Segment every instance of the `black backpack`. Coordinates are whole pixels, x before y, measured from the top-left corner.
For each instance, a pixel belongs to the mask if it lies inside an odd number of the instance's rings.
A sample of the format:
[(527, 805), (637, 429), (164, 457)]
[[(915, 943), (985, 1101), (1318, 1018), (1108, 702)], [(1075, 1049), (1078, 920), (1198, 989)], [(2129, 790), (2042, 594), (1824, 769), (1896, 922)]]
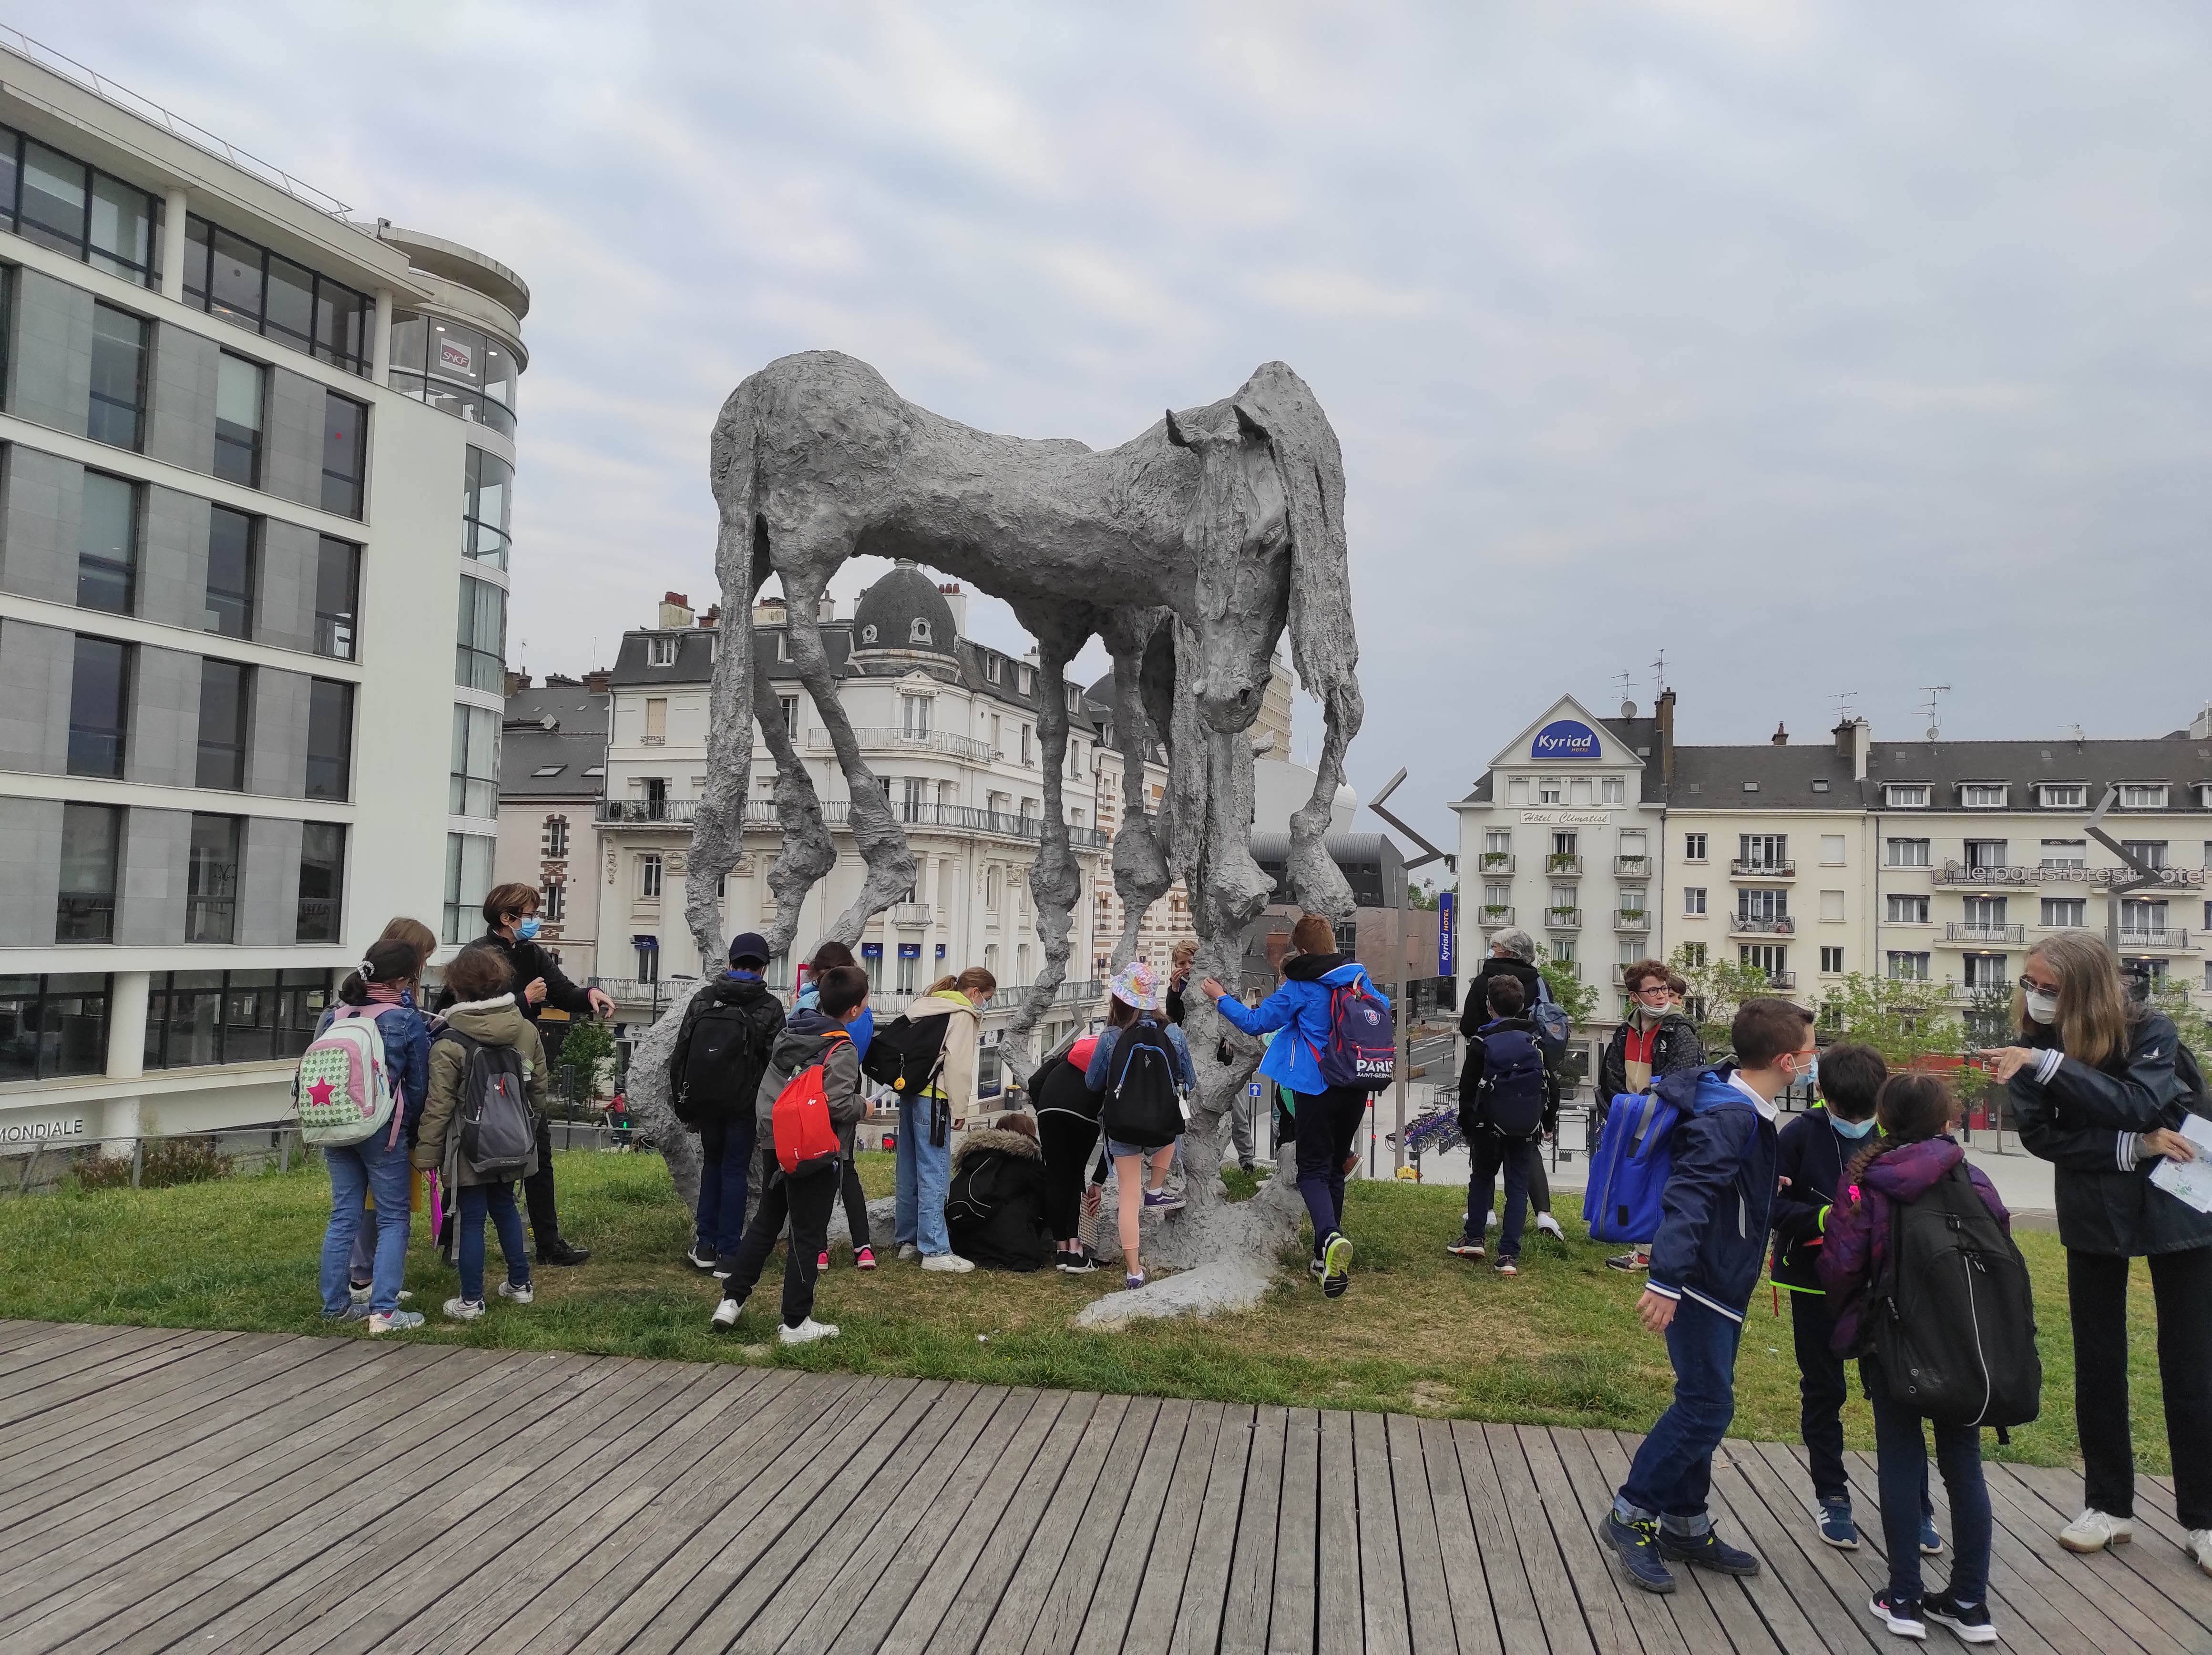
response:
[(1146, 1018), (1121, 1029), (1109, 1059), (1109, 1082), (1100, 1117), (1105, 1137), (1150, 1150), (1172, 1143), (1183, 1131), (1187, 1120), (1182, 1100), (1176, 1054), (1164, 1028)]
[(448, 1159), (483, 1182), (511, 1182), (522, 1175), (536, 1144), (537, 1120), (527, 1095), (526, 1067), (521, 1052), (514, 1046), (485, 1044), (449, 1028), (439, 1038), (461, 1045), (467, 1057), (455, 1107), (447, 1129)]
[(695, 1130), (711, 1121), (750, 1114), (775, 1037), (784, 1023), (781, 1004), (773, 997), (764, 992), (748, 1001), (714, 999), (692, 1021), (683, 1073), (674, 1092), (672, 1108), (681, 1122)]
[(1894, 1206), (1886, 1279), (1867, 1306), (1868, 1341), (1891, 1397), (1908, 1411), (1942, 1423), (2003, 1428), (2032, 1422), (2039, 1416), (2041, 1373), (2029, 1276), (2019, 1250), (1982, 1202), (1963, 1163), (1953, 1167), (1917, 1201)]
[(1485, 1064), (1476, 1108), (1476, 1119), (1507, 1140), (1528, 1141), (1540, 1137), (1547, 1100), (1547, 1064), (1537, 1037), (1528, 1030), (1491, 1027), (1484, 1032)]
[(933, 1082), (942, 1065), (943, 1048), (950, 1017), (931, 1016), (917, 1021), (902, 1013), (887, 1026), (875, 1029), (862, 1063), (863, 1072), (871, 1079), (893, 1088), (903, 1097), (917, 1097)]

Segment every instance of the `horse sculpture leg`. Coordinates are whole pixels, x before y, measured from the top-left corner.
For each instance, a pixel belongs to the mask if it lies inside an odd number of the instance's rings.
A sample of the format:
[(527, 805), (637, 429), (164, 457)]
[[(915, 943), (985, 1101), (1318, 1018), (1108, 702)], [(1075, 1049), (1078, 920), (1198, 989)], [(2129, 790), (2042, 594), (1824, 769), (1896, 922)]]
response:
[(775, 808), (783, 843), (767, 876), (767, 884), (776, 899), (776, 912), (765, 936), (771, 956), (789, 952), (795, 940), (804, 898), (834, 868), (838, 856), (817, 791), (797, 753), (783, 717), (780, 698), (769, 692), (764, 663), (756, 665), (759, 677), (755, 700), (762, 735), (777, 767)]
[(1039, 852), (1030, 870), (1030, 889), (1036, 906), (1036, 931), (1045, 955), (1042, 971), (1026, 990), (1013, 1025), (1001, 1035), (1001, 1046), (1014, 1073), (1026, 1076), (1033, 1070), (1031, 1033), (1065, 980), (1071, 948), (1072, 912), (1083, 889), (1080, 870), (1072, 851), (1063, 789), (1069, 724), (1065, 668), (1090, 634), (1080, 625), (1056, 625), (1049, 619), (1018, 606), (1017, 615), (1038, 640), (1039, 664), (1036, 687), (1043, 802)]
[(1111, 967), (1117, 971), (1134, 958), (1146, 912), (1169, 890), (1174, 878), (1156, 823), (1146, 809), (1146, 761), (1152, 735), (1140, 688), (1143, 654), (1150, 627), (1128, 618), (1118, 618), (1108, 627), (1107, 642), (1113, 657), (1115, 684), (1115, 745), (1122, 766), (1122, 808), (1111, 852), (1115, 890), (1123, 906), (1123, 928), (1111, 954)]

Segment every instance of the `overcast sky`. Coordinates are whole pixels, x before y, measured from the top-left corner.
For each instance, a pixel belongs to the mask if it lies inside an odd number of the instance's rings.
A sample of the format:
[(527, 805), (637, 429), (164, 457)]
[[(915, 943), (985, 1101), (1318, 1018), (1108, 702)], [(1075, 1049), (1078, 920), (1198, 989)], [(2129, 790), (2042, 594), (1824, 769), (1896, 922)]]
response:
[[(1342, 439), (1368, 722), (1350, 757), (1363, 797), (1402, 763), (1417, 820), (1433, 832), (1496, 749), (1559, 693), (1648, 705), (1662, 646), (1687, 742), (1818, 737), (1846, 690), (1885, 738), (1921, 731), (1922, 685), (1947, 682), (1942, 724), (1954, 737), (2161, 734), (2208, 697), (2207, 340), (2212, 340), (2212, 12), (2201, 5), (1656, 0), (1645, 5), (739, 5), (17, 0), (7, 20), (356, 205), (493, 254), (529, 282), (511, 649), (536, 673), (602, 664), (666, 587), (713, 596), (706, 433), (740, 378), (786, 351), (831, 346), (870, 360), (910, 399), (978, 427), (1110, 445), (1282, 358), (1312, 384)], [(1010, 617), (970, 615), (979, 634), (1019, 646)]]

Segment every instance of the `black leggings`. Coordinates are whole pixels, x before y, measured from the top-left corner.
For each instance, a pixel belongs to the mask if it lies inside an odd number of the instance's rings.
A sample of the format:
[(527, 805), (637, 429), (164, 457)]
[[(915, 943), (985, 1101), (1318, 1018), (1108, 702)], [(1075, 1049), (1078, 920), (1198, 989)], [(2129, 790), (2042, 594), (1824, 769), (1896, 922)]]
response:
[(1098, 1140), (1098, 1122), (1057, 1109), (1041, 1112), (1036, 1118), (1045, 1169), (1047, 1227), (1055, 1242), (1078, 1235), (1083, 1187)]
[[(2077, 1434), (2084, 1462), (2084, 1504), (2119, 1518), (2134, 1515), (2134, 1471), (2128, 1400), (2127, 1285), (2131, 1262), (2128, 1258), (2067, 1251), (2069, 1296), (2075, 1355)], [(2184, 1529), (2212, 1528), (2212, 1246), (2149, 1256), (2147, 1262), (2156, 1310), (2156, 1338), (2178, 1519)]]
[(842, 1173), (842, 1197), (847, 1217), (851, 1244), (855, 1252), (872, 1246), (866, 1198), (859, 1177), (854, 1156), (848, 1149), (844, 1160)]

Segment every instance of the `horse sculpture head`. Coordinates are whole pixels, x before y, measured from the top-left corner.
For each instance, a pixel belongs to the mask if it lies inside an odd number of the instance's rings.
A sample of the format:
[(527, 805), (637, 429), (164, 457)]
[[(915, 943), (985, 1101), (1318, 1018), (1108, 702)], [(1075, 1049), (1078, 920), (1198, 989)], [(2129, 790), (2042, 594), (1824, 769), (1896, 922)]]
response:
[(1340, 452), (1333, 431), (1304, 380), (1279, 361), (1265, 364), (1229, 399), (1165, 416), (1167, 441), (1195, 452), (1201, 464), (1184, 529), (1185, 543), (1195, 566), (1201, 669), (1194, 691), (1197, 707), (1208, 726), (1224, 731), (1249, 727), (1271, 676), (1274, 650), (1288, 620), (1300, 655), (1307, 651), (1308, 617), (1291, 612), (1292, 573), (1342, 597), (1341, 626), (1350, 627)]

